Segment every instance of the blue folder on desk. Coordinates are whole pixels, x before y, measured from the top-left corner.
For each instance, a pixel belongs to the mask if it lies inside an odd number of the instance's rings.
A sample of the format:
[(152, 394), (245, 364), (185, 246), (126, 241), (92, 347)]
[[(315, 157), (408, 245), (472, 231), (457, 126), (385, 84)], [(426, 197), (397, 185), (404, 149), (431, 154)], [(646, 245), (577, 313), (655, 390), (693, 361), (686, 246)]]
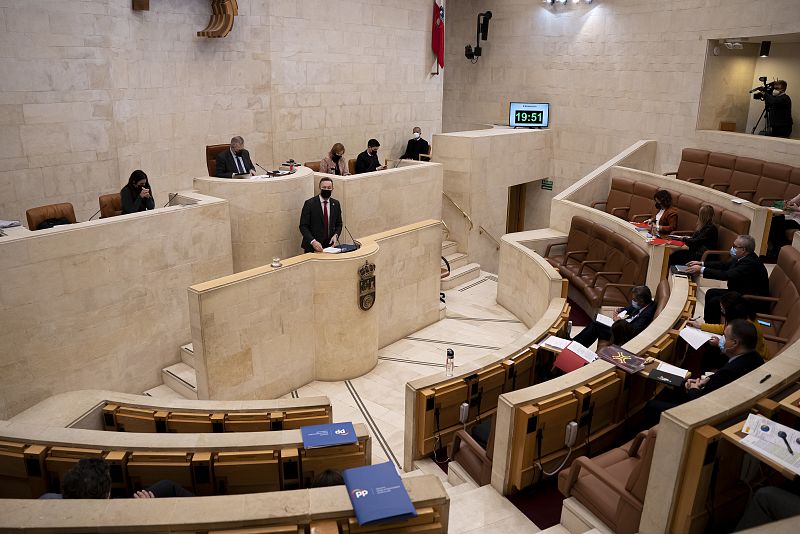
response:
[(342, 422), (340, 423), (306, 426), (300, 428), (303, 441), (304, 448), (307, 449), (336, 446), (340, 445), (357, 443), (358, 440), (352, 422)]
[(397, 520), (418, 516), (400, 477), (391, 461), (385, 463), (344, 470), (342, 474), (359, 524), (363, 525), (391, 519)]

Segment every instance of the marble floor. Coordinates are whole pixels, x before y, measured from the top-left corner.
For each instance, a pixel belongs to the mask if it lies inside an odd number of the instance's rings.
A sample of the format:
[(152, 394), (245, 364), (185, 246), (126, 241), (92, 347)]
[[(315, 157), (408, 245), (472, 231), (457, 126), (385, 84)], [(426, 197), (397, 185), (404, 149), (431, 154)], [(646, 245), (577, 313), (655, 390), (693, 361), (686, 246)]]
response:
[(446, 348), (454, 349), (456, 367), (478, 358), (512, 341), (527, 330), (526, 326), (496, 302), (497, 280), (493, 274), (481, 272), (480, 277), (446, 292), (446, 314), (443, 319), (380, 350), (378, 364), (371, 372), (358, 378), (342, 382), (330, 382), (314, 381), (284, 397), (297, 397), (327, 395), (332, 404), (334, 420), (367, 424), (372, 438), (372, 461), (376, 464), (390, 460), (401, 470), (403, 451), (405, 386), (408, 381), (441, 371), (445, 364)]

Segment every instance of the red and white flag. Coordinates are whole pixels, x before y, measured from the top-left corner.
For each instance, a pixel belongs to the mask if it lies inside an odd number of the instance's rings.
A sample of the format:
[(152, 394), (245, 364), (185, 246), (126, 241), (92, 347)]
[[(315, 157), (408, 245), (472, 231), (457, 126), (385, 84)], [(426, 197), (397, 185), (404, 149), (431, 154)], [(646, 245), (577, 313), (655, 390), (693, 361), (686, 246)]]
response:
[(443, 68), (444, 64), (445, 39), (444, 16), (444, 5), (440, 6), (436, 0), (434, 0), (433, 5), (432, 39), (432, 49), (437, 58), (438, 65)]

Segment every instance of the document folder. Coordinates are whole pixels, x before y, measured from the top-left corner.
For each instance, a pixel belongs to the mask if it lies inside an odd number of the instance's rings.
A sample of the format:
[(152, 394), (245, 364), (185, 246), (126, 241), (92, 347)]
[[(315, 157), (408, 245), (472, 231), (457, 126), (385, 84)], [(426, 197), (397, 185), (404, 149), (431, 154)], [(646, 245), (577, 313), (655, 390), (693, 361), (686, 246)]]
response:
[(357, 443), (358, 439), (353, 426), (351, 422), (344, 422), (340, 423), (326, 424), (320, 425), (304, 426), (300, 428), (303, 441), (303, 446), (307, 449), (336, 446), (340, 445)]
[(396, 520), (416, 517), (416, 511), (397, 471), (391, 462), (343, 470), (343, 476), (359, 525), (364, 525), (386, 520)]

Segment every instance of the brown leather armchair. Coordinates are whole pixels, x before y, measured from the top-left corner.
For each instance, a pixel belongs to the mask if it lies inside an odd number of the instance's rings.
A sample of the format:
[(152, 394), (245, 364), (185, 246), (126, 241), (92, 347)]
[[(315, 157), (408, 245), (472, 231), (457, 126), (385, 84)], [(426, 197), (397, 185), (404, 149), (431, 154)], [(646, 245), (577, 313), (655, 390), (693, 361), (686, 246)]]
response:
[(321, 161), (317, 160), (319, 161), (312, 161), (306, 162), (302, 165), (309, 168), (313, 171), (316, 172), (320, 172), (320, 165)]
[(348, 168), (350, 175), (354, 175), (355, 173), (355, 168), (356, 160), (354, 159), (349, 159), (348, 162)]
[(99, 198), (100, 218), (107, 218), (117, 216), (122, 214), (121, 197), (121, 193), (111, 194), (101, 195)]
[(207, 167), (209, 176), (215, 176), (216, 162), (216, 158), (219, 153), (230, 148), (230, 144), (206, 145), (206, 153)]
[(493, 448), (495, 425), (495, 418), (493, 417), (491, 423), (491, 429), (489, 433), (486, 450), (467, 432), (463, 430), (456, 431), (450, 446), (449, 457), (452, 461), (457, 461), (477, 483), (481, 486), (491, 483)]
[(26, 211), (26, 216), (29, 230), (35, 231), (40, 223), (48, 219), (57, 218), (62, 218), (66, 219), (73, 224), (77, 222), (73, 207), (71, 203), (60, 203), (32, 208)]
[(638, 532), (657, 433), (657, 426), (646, 431), (640, 432), (631, 442), (593, 458), (583, 456), (576, 459), (568, 470), (563, 470), (559, 475), (558, 484), (560, 492), (568, 497), (574, 497), (618, 534), (632, 534)]

